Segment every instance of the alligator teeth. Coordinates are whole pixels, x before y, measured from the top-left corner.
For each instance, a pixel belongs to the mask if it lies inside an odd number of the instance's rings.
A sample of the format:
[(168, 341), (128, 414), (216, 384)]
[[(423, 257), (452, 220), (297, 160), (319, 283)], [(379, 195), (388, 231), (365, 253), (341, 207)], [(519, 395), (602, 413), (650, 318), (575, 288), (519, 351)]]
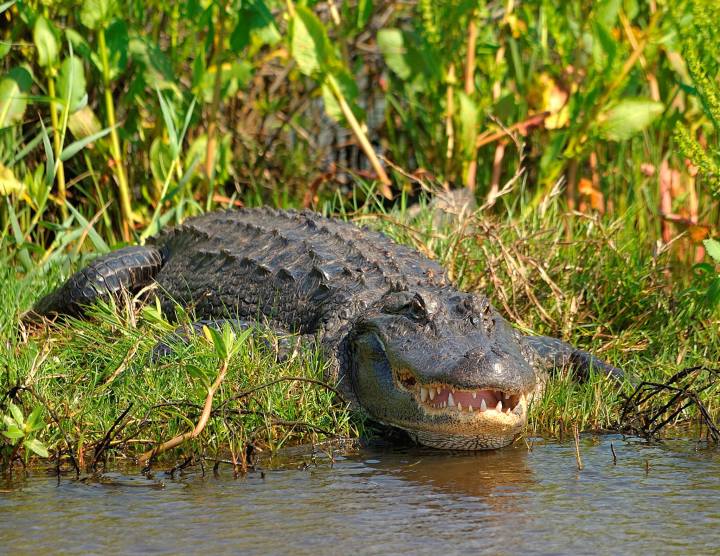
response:
[(430, 387), (429, 390), (429, 398), (431, 401), (434, 400), (435, 396), (436, 396), (436, 392), (434, 387)]
[(476, 399), (477, 395), (477, 394), (474, 390), (472, 393), (472, 398), (475, 399)]
[(425, 403), (427, 399), (428, 395), (428, 391), (426, 388), (422, 387), (420, 389), (420, 398), (422, 403)]
[(473, 406), (471, 405), (468, 406), (468, 410), (471, 414), (473, 411)]
[(496, 408), (495, 408), (497, 412), (502, 412), (503, 407), (502, 402), (503, 401), (498, 401)]
[(449, 407), (453, 407), (455, 404), (454, 398), (453, 397), (452, 392), (448, 394), (447, 406)]
[(504, 393), (504, 399), (507, 400), (510, 398), (510, 394), (506, 393)]
[(436, 389), (437, 391), (438, 396), (441, 392), (441, 389), (439, 386)]
[(480, 411), (483, 412), (487, 410), (487, 406), (484, 397), (481, 401), (480, 407)]
[(460, 402), (459, 403), (458, 401), (457, 406), (458, 411), (462, 411), (462, 406)]

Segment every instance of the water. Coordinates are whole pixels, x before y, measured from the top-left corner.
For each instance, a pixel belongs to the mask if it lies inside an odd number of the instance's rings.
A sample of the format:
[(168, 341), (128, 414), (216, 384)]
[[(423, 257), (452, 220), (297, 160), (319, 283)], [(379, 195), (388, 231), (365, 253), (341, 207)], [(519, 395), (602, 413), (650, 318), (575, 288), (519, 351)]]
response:
[[(673, 553), (720, 554), (720, 450), (684, 440), (653, 444), (617, 436), (586, 436), (581, 439), (582, 471), (577, 470), (573, 443), (537, 442), (530, 452), (524, 443), (496, 452), (466, 454), (417, 449), (361, 450), (334, 461), (321, 458), (306, 468), (299, 463), (310, 458), (296, 456), (279, 468), (266, 468), (264, 478), (258, 471), (235, 480), (227, 467), (203, 477), (198, 470), (172, 480), (162, 472), (150, 479), (134, 473), (107, 473), (101, 481), (77, 482), (63, 477), (61, 481), (37, 471), (0, 489), (0, 553), (15, 554), (45, 553), (250, 554), (468, 554), (476, 552), (495, 554), (608, 554)], [(618, 455), (614, 466), (610, 442)]]

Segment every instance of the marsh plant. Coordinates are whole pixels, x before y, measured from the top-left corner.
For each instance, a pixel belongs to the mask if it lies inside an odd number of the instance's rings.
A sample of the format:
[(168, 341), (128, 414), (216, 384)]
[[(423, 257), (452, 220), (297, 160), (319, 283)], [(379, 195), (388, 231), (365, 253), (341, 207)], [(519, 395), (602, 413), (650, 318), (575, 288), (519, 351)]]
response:
[[(192, 0), (185, 2), (90, 0), (12, 0), (0, 3), (0, 255), (3, 286), (0, 303), (0, 408), (4, 462), (50, 452), (79, 468), (98, 466), (105, 457), (138, 457), (171, 439), (191, 433), (169, 453), (228, 454), (239, 463), (249, 442), (270, 448), (366, 430), (323, 381), (322, 361), (312, 349), (300, 349), (288, 363), (278, 363), (262, 332), (226, 340), (224, 353), (213, 335), (199, 337), (166, 362), (149, 361), (152, 346), (175, 328), (146, 299), (94, 308), (93, 319), (26, 328), (20, 314), (93, 254), (147, 239), (161, 228), (206, 210), (263, 204), (313, 208), (375, 227), (441, 261), (462, 288), (489, 293), (494, 304), (521, 328), (554, 335), (597, 352), (643, 378), (660, 380), (689, 365), (717, 366), (720, 305), (720, 245), (717, 240), (720, 95), (718, 87), (718, 4), (712, 0), (682, 0), (674, 3), (625, 0), (406, 2), (358, 1)], [(580, 385), (563, 376), (550, 384), (531, 425), (538, 434), (617, 426), (622, 394), (598, 378)], [(462, 217), (438, 217), (438, 201), (427, 196), (462, 198), (469, 208)], [(689, 406), (676, 420), (696, 417)], [(717, 416), (717, 404), (709, 397), (708, 409)]]

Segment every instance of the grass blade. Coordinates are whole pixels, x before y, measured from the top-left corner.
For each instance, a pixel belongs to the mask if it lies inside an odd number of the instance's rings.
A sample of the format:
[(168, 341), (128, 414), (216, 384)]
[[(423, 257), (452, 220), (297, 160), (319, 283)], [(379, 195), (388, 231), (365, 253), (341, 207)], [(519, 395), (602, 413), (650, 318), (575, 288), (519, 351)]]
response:
[(42, 137), (46, 158), (46, 173), (45, 180), (48, 185), (50, 185), (54, 182), (56, 171), (54, 152), (50, 142), (49, 135), (41, 118), (40, 122), (42, 130)]
[(7, 10), (15, 4), (17, 0), (11, 0), (0, 5), (0, 14), (4, 13)]
[(24, 246), (25, 242), (17, 216), (12, 205), (8, 198), (7, 202), (8, 214), (14, 238), (19, 250), (19, 258), (22, 265), (28, 273), (34, 266), (26, 248)]
[(109, 252), (111, 250), (102, 238), (95, 230), (91, 223), (76, 209), (69, 203), (67, 203), (67, 207), (83, 228), (83, 229), (87, 231), (88, 236), (91, 240), (96, 250), (103, 253)]
[(84, 147), (109, 134), (115, 126), (109, 127), (89, 136), (74, 142), (64, 148), (60, 155), (60, 160), (65, 161), (69, 159), (83, 149)]
[(179, 152), (178, 136), (175, 126), (171, 107), (163, 96), (159, 89), (156, 89), (165, 125), (167, 129), (172, 150), (173, 150), (173, 157), (176, 158)]

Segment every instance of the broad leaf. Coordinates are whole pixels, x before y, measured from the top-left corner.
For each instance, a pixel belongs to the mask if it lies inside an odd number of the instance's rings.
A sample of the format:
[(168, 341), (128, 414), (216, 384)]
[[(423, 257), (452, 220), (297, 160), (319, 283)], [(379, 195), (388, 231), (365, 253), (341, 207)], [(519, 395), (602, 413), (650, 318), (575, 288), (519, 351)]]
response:
[(110, 79), (113, 80), (123, 73), (127, 65), (129, 50), (129, 42), (128, 27), (126, 22), (122, 20), (116, 20), (107, 28), (106, 33)]
[(663, 111), (665, 107), (662, 103), (646, 99), (624, 99), (598, 117), (598, 123), (600, 135), (607, 139), (615, 141), (622, 141), (647, 128)]
[(38, 64), (43, 67), (49, 66), (55, 63), (57, 60), (59, 48), (55, 34), (51, 25), (44, 17), (39, 16), (35, 23), (33, 31), (33, 40), (37, 50), (38, 58)]
[(39, 456), (44, 458), (48, 458), (49, 454), (47, 449), (42, 442), (35, 438), (23, 441), (23, 446), (30, 450)]
[(716, 240), (712, 239), (705, 239), (703, 243), (707, 253), (716, 263), (720, 264), (720, 242)]
[(8, 408), (15, 422), (20, 428), (24, 428), (24, 418), (22, 412), (18, 406), (12, 403), (8, 403)]
[(40, 405), (36, 406), (28, 417), (26, 427), (29, 432), (34, 432), (41, 429), (45, 426), (44, 420), (42, 419), (43, 411), (43, 407)]
[(63, 103), (67, 103), (71, 114), (86, 104), (86, 82), (84, 68), (82, 62), (78, 57), (71, 56), (64, 59), (61, 65), (57, 80), (58, 90), (58, 96)]
[(256, 0), (251, 2), (244, 2), (238, 16), (238, 22), (230, 38), (230, 45), (232, 50), (236, 53), (240, 53), (250, 42), (253, 37), (261, 44), (276, 44), (281, 38), (280, 33), (278, 31), (271, 13), (263, 0)]
[(292, 55), (302, 73), (310, 75), (327, 71), (330, 62), (333, 58), (333, 54), (326, 31), (321, 21), (316, 17), (314, 13), (304, 6), (296, 6), (294, 15), (291, 20), (291, 47)]
[(0, 81), (0, 128), (6, 127), (21, 122), (27, 105), (26, 93), (28, 92), (32, 84), (32, 77), (26, 69), (18, 67), (10, 70)]
[(16, 440), (24, 437), (25, 435), (23, 431), (15, 424), (13, 424), (8, 426), (8, 427), (3, 433), (4, 436), (12, 440)]
[(1, 4), (0, 5), (0, 15), (14, 5), (17, 1), (18, 0), (10, 0)]
[(409, 79), (412, 74), (411, 66), (407, 57), (407, 49), (405, 43), (405, 37), (400, 29), (381, 29), (377, 35), (377, 43), (388, 67), (403, 80)]
[(79, 140), (101, 132), (102, 126), (98, 118), (95, 114), (90, 106), (85, 106), (69, 116), (68, 121), (68, 128), (73, 136)]
[(203, 369), (197, 366), (191, 364), (187, 364), (185, 368), (189, 376), (194, 379), (201, 383), (205, 388), (209, 387), (211, 382), (207, 372)]
[(80, 20), (84, 26), (94, 30), (107, 26), (115, 12), (117, 5), (115, 0), (84, 0), (80, 13)]
[(214, 329), (204, 325), (203, 328), (203, 332), (206, 339), (214, 345), (215, 352), (220, 359), (226, 359), (228, 351), (222, 335), (218, 331)]
[(615, 25), (622, 2), (622, 0), (597, 0), (595, 3), (595, 17), (598, 22), (606, 28), (609, 29)]

